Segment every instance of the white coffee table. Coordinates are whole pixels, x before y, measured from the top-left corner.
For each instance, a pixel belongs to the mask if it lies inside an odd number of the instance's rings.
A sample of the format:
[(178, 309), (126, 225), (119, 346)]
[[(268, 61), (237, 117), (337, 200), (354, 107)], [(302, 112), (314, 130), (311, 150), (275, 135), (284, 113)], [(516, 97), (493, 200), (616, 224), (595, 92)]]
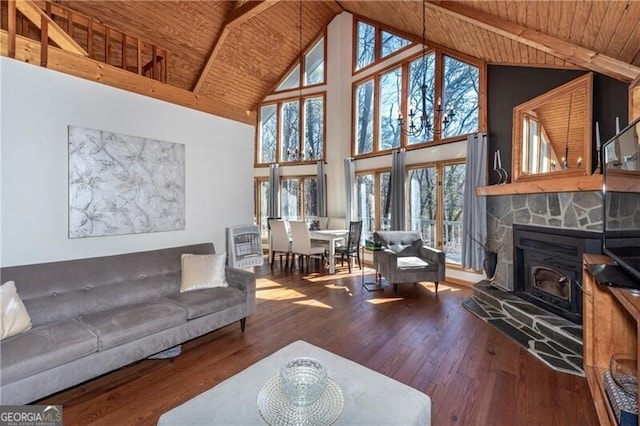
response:
[(296, 341), (258, 362), (207, 391), (162, 415), (157, 424), (162, 426), (189, 425), (258, 425), (265, 424), (257, 409), (257, 400), (258, 394), (263, 385), (279, 373), (280, 367), (293, 358), (304, 356), (316, 358), (327, 367), (328, 375), (341, 387), (344, 397), (344, 410), (335, 425), (430, 425), (431, 400), (427, 395), (399, 382), (356, 363), (303, 341)]

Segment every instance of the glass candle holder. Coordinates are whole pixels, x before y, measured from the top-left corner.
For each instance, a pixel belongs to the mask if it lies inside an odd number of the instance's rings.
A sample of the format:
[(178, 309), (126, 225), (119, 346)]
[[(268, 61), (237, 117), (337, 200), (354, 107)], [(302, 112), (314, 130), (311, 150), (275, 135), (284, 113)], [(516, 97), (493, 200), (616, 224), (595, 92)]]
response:
[(306, 406), (312, 404), (318, 400), (324, 391), (327, 375), (325, 367), (317, 360), (312, 358), (302, 357), (293, 359), (281, 368), (280, 375), (281, 387), (285, 397), (293, 404), (297, 406)]

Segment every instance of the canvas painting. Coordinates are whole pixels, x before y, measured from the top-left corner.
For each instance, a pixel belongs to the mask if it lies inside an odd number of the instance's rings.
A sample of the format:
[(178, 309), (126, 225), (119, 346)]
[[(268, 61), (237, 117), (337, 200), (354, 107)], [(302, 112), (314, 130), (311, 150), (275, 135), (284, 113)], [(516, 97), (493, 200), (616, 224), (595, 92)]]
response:
[(73, 126), (69, 126), (68, 133), (69, 177), (69, 238), (77, 238), (180, 230), (185, 228), (185, 146), (181, 144), (105, 131)]

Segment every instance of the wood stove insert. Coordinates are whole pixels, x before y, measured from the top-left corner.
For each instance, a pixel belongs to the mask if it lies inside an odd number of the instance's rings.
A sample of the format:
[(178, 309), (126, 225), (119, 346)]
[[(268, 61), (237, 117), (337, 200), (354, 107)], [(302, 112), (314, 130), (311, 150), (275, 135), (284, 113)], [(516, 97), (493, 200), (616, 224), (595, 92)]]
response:
[(602, 234), (597, 232), (521, 225), (513, 225), (514, 257), (514, 292), (521, 298), (578, 324), (582, 324), (582, 253), (602, 253)]

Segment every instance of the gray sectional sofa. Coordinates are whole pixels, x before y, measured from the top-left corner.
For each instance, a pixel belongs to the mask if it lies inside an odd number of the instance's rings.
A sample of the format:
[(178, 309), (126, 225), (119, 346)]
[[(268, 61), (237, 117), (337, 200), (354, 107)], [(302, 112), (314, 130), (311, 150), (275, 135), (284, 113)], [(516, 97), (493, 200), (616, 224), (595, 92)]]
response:
[(227, 287), (197, 290), (180, 293), (181, 275), (181, 257), (182, 253), (205, 254), (215, 253), (212, 243), (194, 245), (103, 257), (1, 268), (0, 275), (2, 282), (13, 280), (32, 320), (32, 329), (0, 341), (0, 404), (25, 404), (106, 373), (237, 321), (244, 332), (246, 317), (255, 311), (255, 274), (241, 270), (226, 267)]

